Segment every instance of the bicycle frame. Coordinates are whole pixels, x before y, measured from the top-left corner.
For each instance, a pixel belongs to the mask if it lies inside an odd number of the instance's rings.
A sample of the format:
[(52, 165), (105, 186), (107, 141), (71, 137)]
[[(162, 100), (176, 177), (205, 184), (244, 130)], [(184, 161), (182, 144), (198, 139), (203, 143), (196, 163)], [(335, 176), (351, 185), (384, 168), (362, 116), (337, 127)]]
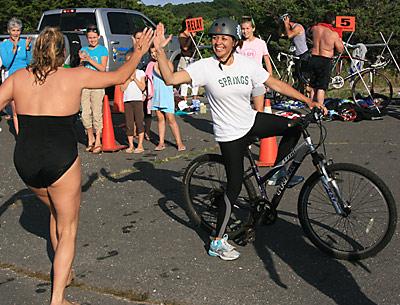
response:
[[(251, 171), (245, 178), (254, 176), (263, 200), (269, 202), (274, 210), (277, 208), (285, 192), (288, 187), (288, 183), (295, 174), (301, 165), (307, 155), (311, 154), (313, 164), (321, 174), (323, 185), (332, 203), (336, 212), (341, 215), (347, 215), (345, 210), (349, 207), (342, 198), (336, 181), (329, 176), (325, 167), (326, 162), (325, 156), (319, 154), (315, 146), (312, 141), (311, 137), (307, 130), (303, 128), (302, 132), (303, 134), (304, 142), (298, 145), (282, 160), (264, 175), (265, 176), (260, 175), (259, 169), (253, 157), (249, 146), (247, 152), (250, 163)], [(278, 186), (276, 191), (271, 200), (269, 200), (266, 189), (266, 182), (278, 171), (292, 160), (285, 175)]]
[[(366, 71), (370, 71), (377, 70), (377, 68), (367, 67), (368, 68), (364, 68), (359, 71), (358, 71), (351, 73), (344, 77), (342, 77), (343, 79), (343, 81), (347, 81), (347, 80), (352, 78), (356, 76), (358, 76), (359, 72), (361, 74), (365, 72)], [(333, 83), (333, 81), (334, 77), (331, 77), (331, 83)]]

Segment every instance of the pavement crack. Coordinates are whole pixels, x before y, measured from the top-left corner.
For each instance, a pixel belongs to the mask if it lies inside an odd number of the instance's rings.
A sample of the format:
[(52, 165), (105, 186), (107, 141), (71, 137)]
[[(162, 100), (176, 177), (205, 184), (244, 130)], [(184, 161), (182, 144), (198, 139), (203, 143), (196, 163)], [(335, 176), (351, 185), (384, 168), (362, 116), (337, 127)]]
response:
[[(106, 287), (100, 287), (89, 285), (74, 279), (74, 281), (68, 286), (76, 288), (80, 290), (95, 293), (101, 295), (107, 296), (128, 301), (133, 304), (142, 305), (184, 305), (176, 301), (165, 301), (149, 300), (149, 292), (136, 292), (132, 290), (120, 290), (112, 288)], [(38, 280), (43, 281), (50, 283), (51, 281), (49, 274), (35, 271), (32, 271), (28, 269), (19, 267), (13, 264), (5, 263), (0, 263), (0, 269), (4, 270), (8, 270), (13, 272), (20, 276), (30, 278), (34, 280)]]

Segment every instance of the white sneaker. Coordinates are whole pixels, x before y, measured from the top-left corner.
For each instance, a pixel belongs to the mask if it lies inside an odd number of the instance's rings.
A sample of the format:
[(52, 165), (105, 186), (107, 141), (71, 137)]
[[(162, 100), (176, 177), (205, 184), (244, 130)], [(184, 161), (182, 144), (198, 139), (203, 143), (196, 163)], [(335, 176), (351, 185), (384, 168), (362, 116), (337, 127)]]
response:
[(234, 247), (227, 242), (228, 236), (224, 235), (225, 236), (221, 239), (216, 240), (216, 239), (211, 241), (210, 246), (208, 253), (210, 256), (219, 257), (223, 260), (234, 260), (240, 257), (240, 252), (236, 251)]
[(226, 234), (224, 234), (222, 240), (222, 241), (229, 252), (230, 251), (235, 250), (236, 248), (230, 244), (228, 242), (228, 235)]

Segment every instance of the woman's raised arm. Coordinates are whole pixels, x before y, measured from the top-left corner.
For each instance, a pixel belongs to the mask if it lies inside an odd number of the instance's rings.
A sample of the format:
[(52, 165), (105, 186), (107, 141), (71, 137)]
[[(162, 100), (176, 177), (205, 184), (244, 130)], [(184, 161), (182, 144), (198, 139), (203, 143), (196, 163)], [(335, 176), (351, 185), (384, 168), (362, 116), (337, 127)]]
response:
[(167, 85), (177, 85), (185, 83), (191, 83), (191, 78), (189, 74), (184, 70), (178, 72), (174, 72), (169, 65), (169, 61), (165, 54), (164, 47), (168, 44), (172, 37), (170, 34), (166, 39), (164, 26), (161, 22), (157, 26), (156, 31), (154, 37), (154, 46), (156, 50), (157, 54), (157, 60), (159, 65), (160, 71), (164, 80)]

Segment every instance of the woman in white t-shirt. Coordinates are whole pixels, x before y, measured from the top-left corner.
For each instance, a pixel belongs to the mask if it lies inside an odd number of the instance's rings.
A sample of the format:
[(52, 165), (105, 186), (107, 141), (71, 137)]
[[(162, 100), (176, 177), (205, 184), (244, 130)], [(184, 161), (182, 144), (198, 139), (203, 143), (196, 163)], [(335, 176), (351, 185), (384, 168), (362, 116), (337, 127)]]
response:
[[(325, 110), (323, 105), (318, 104), (300, 93), (287, 84), (275, 79), (255, 61), (234, 52), (241, 40), (241, 30), (238, 23), (228, 18), (220, 18), (214, 21), (208, 33), (212, 38), (213, 57), (202, 59), (188, 66), (184, 71), (174, 72), (170, 69), (166, 55), (163, 49), (172, 37), (164, 38), (164, 27), (161, 23), (157, 27), (154, 43), (158, 57), (159, 67), (165, 82), (170, 85), (177, 85), (183, 83), (188, 83), (205, 87), (207, 97), (211, 107), (215, 138), (219, 144), (224, 161), (227, 175), (227, 187), (224, 195), (218, 203), (219, 209), (217, 222), (216, 235), (212, 239), (208, 253), (212, 256), (217, 256), (225, 260), (233, 260), (238, 258), (240, 254), (227, 241), (225, 231), (231, 212), (231, 203), (235, 202), (241, 190), (244, 168), (243, 161), (249, 137), (257, 136), (261, 138), (273, 136), (283, 136), (279, 146), (277, 159), (277, 163), (296, 145), (301, 133), (300, 129), (296, 127), (291, 127), (291, 120), (263, 112), (263, 95), (265, 91), (264, 85), (283, 94), (304, 102), (311, 108), (316, 106)], [(256, 111), (251, 108), (250, 100), (252, 95)]]
[[(124, 84), (120, 85), (120, 87), (124, 94), (123, 97), (125, 111), (126, 131), (129, 147), (124, 151), (127, 153), (142, 153), (144, 150), (143, 144), (144, 136), (144, 123), (143, 100), (143, 91), (145, 88), (145, 72), (141, 70), (137, 69)], [(136, 125), (136, 132), (138, 136), (138, 146), (135, 148), (133, 143), (135, 127)], [(126, 55), (126, 62), (130, 59), (132, 52), (128, 52)]]

